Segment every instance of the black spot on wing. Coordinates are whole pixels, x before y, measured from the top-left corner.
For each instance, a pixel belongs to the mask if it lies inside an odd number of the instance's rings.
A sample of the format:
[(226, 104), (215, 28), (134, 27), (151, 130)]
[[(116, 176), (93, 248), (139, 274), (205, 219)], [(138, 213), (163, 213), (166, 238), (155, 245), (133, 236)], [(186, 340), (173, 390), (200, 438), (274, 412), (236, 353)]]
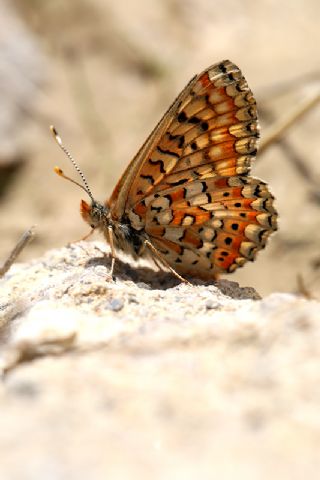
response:
[(153, 184), (154, 180), (154, 178), (150, 175), (145, 175), (141, 174), (140, 177), (146, 180), (151, 184)]
[(185, 138), (182, 134), (179, 139), (178, 146), (179, 148), (183, 148), (185, 143)]
[(149, 163), (153, 165), (158, 165), (160, 170), (160, 174), (161, 173), (165, 174), (166, 172), (166, 171), (164, 167), (164, 162), (161, 160), (160, 159), (158, 160), (149, 159)]
[(171, 151), (172, 150), (165, 150), (158, 146), (157, 145), (157, 150), (161, 153), (172, 156), (179, 159), (180, 155), (176, 153)]
[(193, 116), (188, 119), (188, 123), (192, 124), (196, 124), (195, 125), (200, 123), (201, 121), (202, 120), (197, 117)]
[(180, 112), (177, 118), (179, 123), (183, 123), (187, 121), (187, 117), (184, 111)]
[(189, 179), (184, 178), (182, 179), (181, 179), (175, 182), (170, 182), (169, 181), (170, 185), (174, 186), (178, 186), (183, 184), (189, 181), (187, 180)]

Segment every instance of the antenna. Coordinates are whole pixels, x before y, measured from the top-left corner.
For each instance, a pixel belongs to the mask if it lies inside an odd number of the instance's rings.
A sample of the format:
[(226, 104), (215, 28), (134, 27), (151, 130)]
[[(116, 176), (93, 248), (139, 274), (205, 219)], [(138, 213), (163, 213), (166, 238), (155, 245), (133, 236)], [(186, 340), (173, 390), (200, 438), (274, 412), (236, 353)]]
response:
[(80, 184), (74, 180), (65, 175), (63, 171), (59, 167), (55, 167), (54, 171), (60, 176), (65, 179), (70, 181), (78, 186), (84, 190), (88, 195), (94, 202), (94, 198), (85, 177), (83, 173), (68, 150), (63, 144), (61, 138), (58, 133), (55, 127), (51, 124), (50, 129), (54, 137), (56, 142), (64, 153), (69, 159), (77, 171), (81, 178), (83, 182), (84, 186)]

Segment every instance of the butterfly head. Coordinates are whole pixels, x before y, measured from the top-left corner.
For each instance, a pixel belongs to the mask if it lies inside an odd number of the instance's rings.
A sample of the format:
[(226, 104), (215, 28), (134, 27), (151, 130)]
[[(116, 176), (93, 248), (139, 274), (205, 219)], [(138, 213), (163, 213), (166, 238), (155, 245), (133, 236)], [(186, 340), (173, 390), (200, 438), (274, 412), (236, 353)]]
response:
[(61, 177), (75, 184), (83, 190), (89, 197), (91, 201), (91, 205), (81, 199), (80, 210), (83, 219), (90, 225), (92, 229), (99, 228), (104, 229), (110, 224), (109, 215), (109, 208), (100, 203), (95, 200), (84, 175), (67, 148), (63, 144), (61, 139), (57, 131), (53, 125), (50, 128), (56, 141), (59, 146), (69, 159), (77, 171), (81, 178), (83, 184), (81, 184), (67, 176), (59, 167), (55, 167), (55, 172)]
[(81, 215), (85, 222), (86, 222), (90, 225), (92, 229), (98, 228), (105, 229), (109, 224), (109, 210), (106, 206), (94, 200), (92, 200), (91, 206), (85, 201), (81, 199), (80, 209)]

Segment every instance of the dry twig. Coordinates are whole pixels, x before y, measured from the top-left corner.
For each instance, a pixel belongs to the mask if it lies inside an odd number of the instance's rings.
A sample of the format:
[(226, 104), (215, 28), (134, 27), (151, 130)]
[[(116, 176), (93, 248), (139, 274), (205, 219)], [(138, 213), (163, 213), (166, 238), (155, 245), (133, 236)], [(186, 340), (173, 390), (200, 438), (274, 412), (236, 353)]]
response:
[(9, 270), (13, 263), (14, 263), (21, 252), (34, 237), (35, 233), (35, 226), (30, 227), (27, 231), (25, 231), (11, 252), (8, 257), (0, 268), (0, 277), (1, 277)]

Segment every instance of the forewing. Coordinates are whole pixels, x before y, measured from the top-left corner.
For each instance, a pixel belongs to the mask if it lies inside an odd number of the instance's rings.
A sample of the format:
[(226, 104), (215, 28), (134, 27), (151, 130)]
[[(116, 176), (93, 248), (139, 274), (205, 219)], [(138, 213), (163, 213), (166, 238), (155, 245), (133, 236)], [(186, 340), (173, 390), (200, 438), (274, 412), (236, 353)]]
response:
[[(150, 154), (160, 141), (164, 133), (181, 107), (188, 98), (193, 85), (198, 80), (196, 75), (186, 86), (174, 101), (155, 127), (147, 139), (128, 166), (123, 174), (120, 178), (110, 198), (106, 203), (114, 220), (120, 220), (123, 216), (125, 212), (129, 210), (136, 201), (136, 197), (132, 197), (134, 191), (132, 185), (140, 176), (139, 172), (141, 172), (149, 158)], [(142, 199), (141, 194), (137, 199)]]
[(190, 89), (189, 94), (177, 109), (158, 144), (153, 149), (141, 168), (132, 185), (129, 196), (131, 206), (155, 190), (160, 191), (172, 186), (179, 186), (203, 177), (214, 175), (229, 176), (248, 173), (252, 158), (256, 152), (258, 132), (256, 105), (253, 95), (239, 69), (228, 60), (212, 67), (200, 74)]
[[(176, 99), (155, 128), (123, 174), (107, 203), (114, 218), (119, 219), (140, 201), (152, 192), (154, 188), (165, 189), (169, 185), (178, 185), (195, 178), (215, 172), (225, 175), (243, 174), (248, 172), (252, 155), (256, 153), (257, 122), (255, 101), (246, 81), (237, 66), (227, 60), (210, 67), (192, 79)], [(189, 168), (191, 175), (186, 181), (186, 176), (181, 172)]]

